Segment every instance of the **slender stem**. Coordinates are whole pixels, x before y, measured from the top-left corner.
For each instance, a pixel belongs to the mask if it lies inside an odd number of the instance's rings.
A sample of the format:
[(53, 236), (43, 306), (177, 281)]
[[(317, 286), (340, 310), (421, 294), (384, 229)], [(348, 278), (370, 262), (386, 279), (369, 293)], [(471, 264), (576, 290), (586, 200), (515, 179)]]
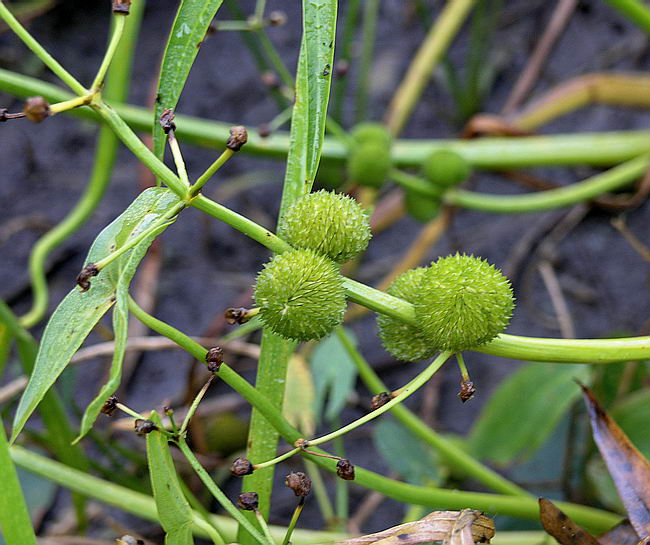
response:
[(82, 106), (87, 105), (92, 101), (93, 95), (88, 93), (87, 95), (81, 96), (65, 101), (54, 104), (50, 106), (50, 111), (52, 114), (56, 114)]
[(262, 469), (266, 467), (270, 467), (279, 463), (287, 459), (300, 452), (301, 448), (297, 447), (283, 454), (265, 462), (258, 463), (253, 466), (255, 471), (256, 470)]
[(114, 16), (114, 21), (113, 30), (109, 44), (91, 87), (92, 92), (98, 91), (101, 87), (109, 67), (117, 50), (118, 46), (123, 34), (127, 19), (126, 16), (118, 14)]
[(325, 522), (326, 528), (335, 518), (334, 508), (331, 501), (324, 481), (319, 468), (311, 460), (305, 459), (304, 462), (307, 473), (312, 481), (312, 489), (318, 503), (322, 518)]
[(339, 429), (318, 438), (308, 441), (309, 446), (319, 445), (325, 443), (343, 435), (363, 425), (384, 413), (403, 401), (411, 395), (427, 382), (440, 368), (452, 354), (452, 352), (444, 351), (434, 359), (431, 364), (406, 386), (402, 389), (400, 393), (384, 405), (349, 424)]
[(187, 172), (186, 167), (178, 141), (173, 132), (171, 130), (168, 136), (168, 141), (180, 181), (184, 185), (189, 188), (190, 184)]
[(217, 32), (226, 31), (243, 31), (247, 32), (252, 30), (249, 22), (244, 20), (227, 20), (223, 21), (216, 21), (213, 27)]
[(471, 380), (464, 358), (461, 352), (457, 352), (456, 355), (457, 360), (462, 379), (465, 383)]
[(216, 484), (195, 456), (184, 440), (181, 440), (177, 443), (179, 448), (194, 470), (206, 487), (223, 508), (249, 532), (260, 545), (269, 545), (265, 539), (258, 531), (231, 502)]
[(272, 536), (268, 525), (261, 512), (257, 508), (255, 511), (255, 515), (259, 524), (268, 543), (272, 545), (275, 545), (275, 542)]
[(115, 260), (147, 238), (158, 231), (164, 226), (172, 222), (181, 210), (188, 205), (184, 200), (178, 203), (146, 229), (136, 236), (130, 239), (122, 246), (104, 258), (94, 263), (95, 267), (100, 271)]
[[(352, 51), (354, 43), (354, 34), (356, 30), (360, 4), (360, 0), (350, 0), (347, 5), (345, 20), (343, 27), (341, 39), (338, 41), (337, 50), (338, 63), (350, 63), (352, 56)], [(347, 85), (350, 79), (347, 74), (341, 75), (335, 73), (335, 78), (332, 83), (333, 88), (332, 93), (331, 104), (332, 118), (341, 124), (343, 121), (343, 109), (346, 93)]]
[(257, 24), (262, 24), (264, 16), (264, 13), (266, 5), (266, 0), (258, 0), (256, 1), (255, 10), (255, 17)]
[(387, 126), (393, 135), (398, 135), (402, 130), (410, 117), (421, 94), (432, 75), (433, 71), (444, 54), (474, 4), (475, 0), (453, 0), (446, 4), (421, 45), (400, 85), (394, 95), (389, 105), (386, 117)]
[(87, 94), (87, 90), (68, 72), (58, 63), (22, 25), (13, 15), (5, 5), (3, 1), (0, 0), (0, 17), (37, 57), (74, 92), (78, 95), (83, 95)]
[(116, 407), (125, 413), (132, 417), (136, 419), (141, 419), (145, 418), (145, 417), (138, 413), (134, 411), (125, 405), (121, 403), (116, 403)]
[(190, 406), (182, 424), (179, 433), (179, 437), (184, 438), (187, 428), (199, 405), (206, 393), (209, 387), (216, 377), (213, 373), (195, 397)]
[(369, 76), (371, 69), (376, 32), (379, 4), (379, 0), (366, 0), (364, 4), (363, 19), (362, 44), (360, 60), (359, 75), (357, 84), (355, 106), (355, 124), (366, 118), (369, 86)]
[(305, 501), (305, 497), (300, 497), (299, 502), (294, 511), (286, 532), (286, 534), (282, 542), (282, 545), (289, 545), (293, 532), (304, 507)]
[(221, 167), (224, 164), (236, 153), (230, 149), (226, 149), (221, 154), (197, 180), (191, 187), (188, 195), (193, 196), (197, 195), (202, 188), (209, 180)]
[(638, 0), (604, 0), (618, 11), (641, 28), (647, 33), (650, 33), (650, 10), (646, 4)]

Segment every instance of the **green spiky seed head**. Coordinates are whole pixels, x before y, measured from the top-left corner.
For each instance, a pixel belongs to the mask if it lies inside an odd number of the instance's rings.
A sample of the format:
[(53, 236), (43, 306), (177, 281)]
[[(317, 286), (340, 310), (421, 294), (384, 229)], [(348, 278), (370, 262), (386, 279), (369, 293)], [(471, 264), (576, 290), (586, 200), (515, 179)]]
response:
[(323, 338), (342, 322), (346, 306), (346, 301), (342, 277), (338, 267), (331, 260), (310, 250), (291, 250), (275, 257), (267, 263), (258, 275), (254, 292), (255, 303), (260, 307), (260, 315), (264, 324), (269, 327), (277, 334), (288, 339), (303, 341)]
[(383, 144), (378, 142), (367, 142), (353, 146), (349, 152), (347, 166), (349, 178), (354, 182), (361, 185), (378, 188), (382, 186), (387, 176), (392, 164), (389, 148)]
[(351, 134), (352, 138), (359, 144), (363, 144), (371, 142), (382, 144), (389, 148), (392, 142), (392, 138), (390, 134), (384, 126), (378, 123), (365, 122), (357, 125), (352, 129)]
[(366, 213), (356, 200), (346, 195), (321, 190), (302, 197), (288, 209), (280, 223), (278, 234), (295, 248), (309, 249), (326, 256), (338, 263), (347, 262), (366, 249), (371, 236), (369, 221)]
[[(434, 356), (437, 349), (428, 339), (420, 329), (393, 318), (379, 314), (377, 320), (379, 335), (386, 350), (396, 358), (405, 361), (416, 361)], [(389, 294), (403, 299), (414, 304), (420, 297), (420, 284), (428, 269), (418, 268), (407, 271), (396, 278), (387, 290)]]
[(471, 172), (470, 166), (464, 158), (454, 151), (442, 149), (431, 153), (424, 161), (422, 165), (423, 174), (430, 182), (436, 186), (447, 188), (460, 184), (468, 178)]
[(423, 332), (436, 348), (456, 351), (469, 350), (490, 341), (505, 329), (509, 322), (514, 306), (514, 298), (510, 283), (500, 271), (483, 259), (472, 256), (456, 254), (445, 258), (440, 258), (427, 269), (421, 280), (419, 297), (414, 301), (415, 312)]
[(441, 200), (432, 197), (428, 197), (414, 191), (407, 189), (404, 194), (404, 203), (408, 214), (415, 219), (421, 222), (426, 222), (431, 220), (438, 216), (440, 210)]

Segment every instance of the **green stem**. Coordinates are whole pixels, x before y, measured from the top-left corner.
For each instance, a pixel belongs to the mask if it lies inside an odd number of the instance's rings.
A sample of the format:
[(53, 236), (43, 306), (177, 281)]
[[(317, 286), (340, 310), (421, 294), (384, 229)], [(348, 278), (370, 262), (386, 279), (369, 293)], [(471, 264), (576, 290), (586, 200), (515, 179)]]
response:
[(54, 59), (22, 25), (13, 15), (5, 5), (3, 1), (0, 0), (0, 16), (8, 26), (43, 63), (56, 75), (73, 91), (78, 95), (85, 95), (88, 91), (68, 72), (63, 67), (59, 62)]
[(188, 194), (192, 197), (198, 194), (201, 189), (218, 170), (236, 153), (230, 149), (226, 149), (221, 154), (212, 164), (197, 180), (191, 187)]
[(192, 418), (197, 410), (200, 403), (207, 392), (208, 389), (215, 377), (215, 375), (212, 375), (198, 393), (193, 400), (191, 406), (190, 406), (182, 424), (179, 433), (179, 437), (184, 438), (187, 429)]
[(116, 407), (126, 414), (127, 414), (135, 419), (145, 419), (145, 417), (139, 413), (131, 409), (127, 406), (121, 403), (116, 403)]
[(646, 4), (638, 0), (604, 0), (615, 9), (641, 28), (647, 33), (650, 33), (650, 10)]
[[(399, 405), (392, 408), (392, 413), (406, 428), (423, 441), (435, 449), (453, 466), (460, 469), (479, 482), (497, 492), (509, 495), (528, 496), (527, 492), (489, 468), (446, 439), (428, 426), (411, 411), (403, 405)], [(337, 328), (336, 333), (344, 348), (355, 364), (361, 379), (366, 386), (374, 395), (387, 391), (387, 387), (356, 348), (342, 328)]]
[(125, 28), (127, 18), (123, 15), (116, 15), (113, 20), (114, 22), (113, 29), (109, 44), (91, 87), (91, 91), (94, 92), (99, 91), (103, 83), (105, 76), (116, 52)]
[(455, 353), (462, 379), (465, 383), (471, 380), (464, 358), (461, 352)]
[(169, 146), (172, 151), (172, 156), (174, 159), (174, 163), (176, 166), (176, 172), (178, 173), (178, 177), (184, 186), (190, 187), (190, 180), (187, 174), (187, 169), (185, 166), (185, 161), (179, 144), (173, 131), (170, 132), (166, 140), (169, 142)]
[(359, 74), (356, 92), (355, 109), (355, 123), (358, 123), (366, 118), (369, 89), (369, 76), (371, 69), (376, 32), (379, 4), (379, 0), (366, 0), (364, 5), (362, 35), (362, 45), (359, 66)]
[(264, 517), (260, 511), (257, 508), (255, 511), (255, 515), (259, 525), (262, 529), (265, 538), (270, 545), (275, 545), (275, 541), (272, 536), (268, 525)]
[(577, 183), (555, 189), (521, 195), (491, 195), (456, 189), (451, 190), (444, 195), (443, 199), (446, 203), (472, 209), (495, 213), (522, 213), (548, 210), (570, 205), (592, 199), (598, 196), (629, 184), (644, 174), (648, 168), (650, 156), (644, 155), (626, 162), (607, 171)]
[(289, 545), (293, 532), (300, 516), (304, 507), (305, 500), (304, 497), (301, 497), (298, 504), (295, 509), (289, 524), (287, 528), (286, 534), (282, 542), (282, 545)]
[[(337, 46), (338, 54), (338, 62), (345, 62), (349, 64), (352, 58), (352, 51), (354, 43), (354, 34), (356, 30), (358, 16), (360, 4), (360, 0), (350, 0), (347, 5), (345, 20), (343, 27), (342, 34)], [(331, 104), (332, 118), (339, 123), (343, 123), (343, 109), (346, 93), (347, 85), (350, 79), (348, 75), (339, 76), (335, 73), (335, 78), (332, 83), (333, 86)]]
[(300, 452), (300, 448), (297, 447), (283, 454), (265, 462), (262, 462), (254, 465), (254, 470), (257, 470), (273, 466), (287, 459)]
[[(444, 149), (455, 151), (475, 168), (487, 170), (515, 169), (535, 166), (566, 165), (612, 166), (650, 151), (650, 130), (516, 137), (492, 137), (470, 140), (448, 139), (404, 139), (395, 141), (391, 151), (394, 164), (403, 167), (420, 165), (430, 153)], [(214, 149), (222, 149), (223, 142), (227, 140), (232, 123), (212, 121), (177, 114), (177, 136), (187, 143)], [(64, 101), (72, 96), (57, 86), (0, 68), (0, 89), (17, 97), (42, 96), (52, 103)], [(249, 140), (240, 153), (286, 160), (290, 134), (281, 130), (266, 138), (261, 138), (253, 132), (249, 133)], [(144, 108), (115, 102), (110, 109), (120, 120), (119, 131), (127, 124), (136, 131), (150, 131), (153, 112)], [(323, 158), (334, 161), (345, 161), (349, 147), (337, 138), (325, 137), (323, 145)], [(93, 121), (102, 116), (86, 107), (66, 111), (66, 114)], [(167, 167), (154, 165), (151, 160), (134, 152), (157, 175), (175, 176)], [(116, 129), (119, 123), (113, 118), (105, 120)], [(131, 142), (126, 145), (133, 151), (137, 144)]]
[(334, 508), (328, 494), (327, 488), (318, 467), (309, 460), (304, 460), (306, 472), (312, 481), (312, 490), (316, 498), (323, 519), (326, 527), (329, 527), (331, 523), (335, 518)]
[(61, 113), (81, 106), (87, 105), (92, 101), (93, 95), (88, 93), (87, 95), (76, 97), (66, 101), (57, 103), (50, 106), (50, 112), (53, 114)]
[(308, 441), (308, 446), (313, 446), (323, 444), (343, 435), (363, 425), (391, 409), (409, 397), (429, 380), (440, 368), (453, 353), (448, 351), (444, 351), (435, 358), (431, 364), (406, 386), (402, 388), (399, 394), (382, 406), (347, 425), (335, 431), (315, 439)]
[(195, 456), (184, 440), (181, 440), (177, 443), (179, 448), (194, 470), (206, 487), (223, 508), (236, 520), (262, 545), (269, 545), (263, 536), (257, 530), (242, 514), (232, 503), (216, 484)]

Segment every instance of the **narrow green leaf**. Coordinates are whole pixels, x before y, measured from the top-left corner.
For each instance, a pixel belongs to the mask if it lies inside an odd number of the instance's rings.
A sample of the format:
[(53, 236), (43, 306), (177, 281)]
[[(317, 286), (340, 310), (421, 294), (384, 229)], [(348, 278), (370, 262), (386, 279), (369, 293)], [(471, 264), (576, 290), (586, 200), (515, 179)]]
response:
[[(315, 390), (315, 400), (314, 404), (316, 415), (319, 420), (323, 417), (330, 423), (340, 415), (350, 394), (353, 391), (357, 375), (357, 368), (347, 349), (341, 342), (337, 335), (333, 334), (321, 341), (312, 353), (310, 361)], [(346, 334), (355, 347), (358, 341), (351, 330), (345, 329)]]
[(580, 365), (546, 365), (534, 363), (523, 366), (501, 383), (487, 403), (479, 419), (472, 428), (469, 438), (470, 449), (478, 457), (503, 465), (526, 459), (537, 451), (553, 431), (561, 418), (581, 393), (574, 380), (587, 381), (590, 373), (588, 366)]
[(32, 526), (28, 510), (13, 462), (11, 458), (3, 424), (0, 419), (0, 473), (2, 477), (2, 493), (0, 493), (0, 528), (7, 544), (36, 545), (36, 538)]
[[(148, 463), (153, 493), (156, 504), (159, 519), (166, 534), (165, 539), (165, 545), (188, 545), (193, 544), (192, 531), (193, 513), (187, 500), (184, 496), (181, 487), (170, 452), (167, 438), (161, 433), (155, 431), (148, 434), (146, 441)], [(159, 415), (155, 411), (150, 414), (150, 418), (157, 426), (162, 426)]]
[(167, 43), (161, 67), (153, 125), (153, 134), (154, 152), (161, 160), (164, 155), (164, 149), (166, 137), (159, 123), (159, 118), (163, 110), (168, 108), (175, 109), (193, 63), (210, 24), (223, 0), (181, 0)]
[[(51, 317), (45, 329), (29, 384), (24, 392), (15, 415), (12, 442), (17, 437), (31, 414), (65, 368), (76, 351), (98, 321), (116, 301), (118, 283), (129, 283), (151, 240), (143, 241), (107, 266), (92, 282), (92, 288), (83, 294), (76, 287), (64, 298)], [(89, 252), (86, 263), (92, 263), (98, 261), (126, 243), (130, 237), (136, 236), (159, 218), (178, 202), (178, 198), (167, 189), (151, 188), (140, 194), (130, 206), (98, 235)]]

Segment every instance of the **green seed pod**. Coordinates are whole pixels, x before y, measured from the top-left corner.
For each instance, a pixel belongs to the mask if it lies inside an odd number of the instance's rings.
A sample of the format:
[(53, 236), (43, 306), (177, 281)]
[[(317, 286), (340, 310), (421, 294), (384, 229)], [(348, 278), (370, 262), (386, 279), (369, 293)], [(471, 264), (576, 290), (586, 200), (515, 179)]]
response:
[(389, 148), (392, 142), (392, 138), (390, 134), (384, 126), (378, 123), (365, 122), (357, 125), (352, 129), (351, 134), (352, 138), (359, 144), (363, 144), (373, 142), (381, 144)]
[(352, 197), (322, 190), (304, 196), (288, 209), (279, 227), (279, 235), (295, 248), (309, 249), (326, 256), (338, 263), (347, 262), (365, 250), (371, 237), (370, 227), (367, 214)]
[(404, 202), (407, 213), (415, 219), (421, 222), (426, 222), (431, 220), (438, 216), (441, 202), (440, 199), (429, 197), (408, 189), (406, 189), (404, 195)]
[[(377, 320), (379, 335), (386, 350), (399, 360), (408, 361), (416, 361), (427, 358), (432, 357), (438, 348), (431, 343), (420, 329), (393, 318), (379, 314)], [(417, 268), (405, 272), (395, 279), (386, 292), (414, 304), (420, 297), (420, 284), (428, 269), (423, 268)]]
[(500, 271), (486, 261), (472, 256), (456, 254), (445, 258), (440, 258), (427, 269), (421, 280), (419, 297), (413, 302), (418, 320), (424, 333), (437, 349), (460, 351), (474, 348), (491, 340), (504, 330), (508, 324), (514, 307), (514, 299), (510, 283)]
[(263, 323), (279, 335), (289, 339), (304, 341), (323, 338), (342, 322), (346, 306), (346, 301), (342, 277), (338, 268), (332, 261), (310, 250), (293, 250), (274, 257), (258, 275), (255, 287), (254, 298), (260, 309), (260, 315)]
[(454, 151), (444, 149), (432, 152), (424, 161), (422, 165), (423, 174), (430, 182), (436, 186), (440, 186), (447, 188), (460, 184), (468, 178), (471, 172), (470, 166), (464, 158)]
[(349, 152), (347, 166), (349, 178), (354, 182), (361, 185), (378, 188), (382, 186), (387, 176), (392, 164), (390, 153), (390, 149), (382, 143), (370, 141), (353, 146)]

